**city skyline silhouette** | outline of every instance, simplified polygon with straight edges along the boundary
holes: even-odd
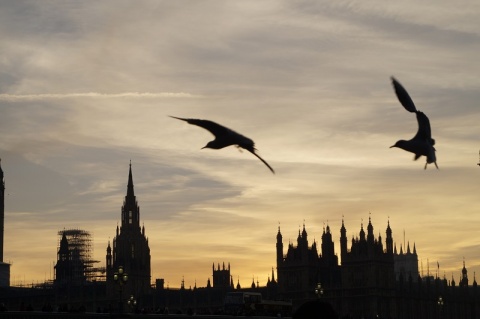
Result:
[[[96,275],[101,280],[109,280],[108,269],[110,266],[112,271],[120,266],[124,267],[129,264],[122,259],[116,260],[109,256],[112,246],[114,250],[113,256],[116,256],[115,251],[115,239],[120,238],[118,234],[124,234],[128,237],[132,236],[131,232],[138,232],[139,235],[147,240],[148,258],[148,265],[150,265],[150,256],[148,246],[148,236],[145,235],[145,226],[144,222],[140,220],[140,208],[137,198],[135,195],[131,160],[130,160],[126,195],[120,216],[121,224],[121,229],[117,221],[116,235],[111,242],[110,238],[105,249],[107,253],[107,261],[103,260],[94,260],[90,255],[91,243],[89,238],[88,249],[88,257],[86,260],[89,268],[96,268],[80,275],[85,277],[87,281],[95,280]],[[419,276],[423,278],[431,277],[445,279],[450,283],[462,281],[462,267],[456,272],[452,272],[449,278],[445,271],[441,272],[439,261],[431,261],[427,260],[424,268],[424,260],[417,253],[416,244],[414,240],[412,244],[405,237],[405,229],[403,232],[403,241],[392,237],[392,231],[390,227],[390,220],[388,219],[386,234],[384,229],[378,230],[378,243],[384,247],[386,251],[390,250],[397,256],[405,256],[414,253],[417,259],[417,268],[414,277]],[[335,234],[327,220],[323,225],[323,232],[321,238],[317,241],[315,237],[310,236],[310,244],[314,246],[321,246],[323,249],[317,252],[317,257],[324,257],[323,244],[324,246],[323,238],[326,232],[330,237],[332,247],[329,251],[329,254],[335,255],[336,265],[341,265],[343,260],[342,246],[341,237],[339,243],[340,250],[335,250],[336,242],[333,238]],[[359,240],[359,233],[361,238],[362,232],[368,228],[369,234],[373,234],[374,230],[371,219],[371,213],[369,213],[368,224],[364,222],[362,217],[359,230],[350,228],[349,234],[352,240],[346,238],[345,249],[352,250],[355,242]],[[266,284],[260,285],[259,275],[253,274],[250,283],[240,283],[240,277],[238,274],[235,284],[243,287],[247,287],[251,285],[261,286],[265,286],[271,279],[278,278],[278,245],[277,247],[277,261],[272,267],[272,272],[263,280]],[[290,246],[297,248],[301,246],[300,237],[304,237],[307,241],[307,234],[305,220],[301,229],[299,225],[297,243],[293,240],[289,238],[287,247],[290,251]],[[74,240],[80,235],[84,233],[90,238],[91,234],[87,230],[71,229],[64,227],[64,230],[58,232],[59,237],[61,242],[66,233],[72,233]],[[164,280],[169,277],[166,273],[156,278],[151,275],[149,266],[148,271],[145,275],[146,284],[148,283],[152,285],[159,279]],[[167,279],[166,283],[166,287],[177,288],[183,287],[192,289],[192,285],[189,286],[185,285],[185,276],[183,275],[179,285],[171,285]],[[206,287],[212,280],[211,275],[208,275],[204,286],[201,281],[197,282],[197,276],[194,276],[194,287]],[[14,281],[11,286],[28,286],[32,284],[39,284],[39,281],[29,283],[24,281],[19,283]],[[343,232],[346,234],[344,219],[342,215],[341,229],[337,232],[343,236]],[[143,250],[141,241],[135,245],[136,255]],[[56,275],[45,280],[45,282],[53,281],[58,279],[58,270],[55,270]],[[282,249],[281,256],[284,258],[288,256],[289,252]],[[61,249],[61,244],[58,244],[56,248],[58,254]],[[132,230],[128,230],[132,221],[134,226]],[[471,284],[475,279],[475,273],[471,277]],[[277,240],[280,233],[280,224],[278,227]],[[133,240],[124,238],[123,241],[131,242]],[[130,254],[130,247],[126,247],[127,253]],[[387,241],[382,241],[385,236],[387,233]],[[465,268],[465,258],[463,258],[463,268]],[[222,261],[223,269],[225,269],[225,261]],[[214,270],[216,262],[212,260]],[[230,273],[230,262],[228,262],[228,269]],[[231,279],[233,283],[234,273],[233,271]],[[106,274],[102,270],[106,267],[107,269]],[[132,257],[134,254],[132,246],[131,251]],[[220,262],[218,262],[218,270],[220,270]],[[430,269],[430,265],[437,266]],[[191,280],[191,278],[187,278],[187,282]],[[241,273],[241,268],[237,270]],[[138,241],[134,238],[134,242]],[[134,212],[132,216],[132,209]],[[136,295],[141,293],[137,292]]]

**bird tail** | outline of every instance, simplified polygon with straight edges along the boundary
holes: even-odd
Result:
[[[249,151],[264,163],[270,170],[274,175],[275,173],[275,172],[273,168],[262,158],[254,151],[257,149],[253,148],[253,152],[252,150],[249,150]]]

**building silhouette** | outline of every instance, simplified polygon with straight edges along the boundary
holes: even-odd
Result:
[[[220,269],[220,265],[219,263],[217,269],[215,269],[215,265],[213,263],[212,267],[213,287],[216,288],[232,288],[234,287],[233,280],[230,274],[230,263],[228,263],[228,267],[226,269],[225,267],[225,263],[223,263],[222,268],[223,269]]]
[[[116,234],[113,240],[113,247],[108,243],[106,258],[106,273],[107,295],[112,298],[114,298],[122,293],[126,296],[134,295],[138,300],[140,297],[149,293],[151,288],[151,261],[150,250],[145,232],[145,226],[140,227],[140,208],[138,205],[134,191],[134,187],[132,175],[132,168],[130,162],[127,189],[127,191],[121,211],[121,226],[116,228]],[[128,281],[122,287],[114,280],[114,275],[121,266],[128,277]]]
[[[259,285],[258,277],[242,288],[239,281],[234,286],[230,264],[212,265],[212,276],[208,278],[206,287],[186,287],[183,277],[180,288],[169,288],[163,279],[157,279],[155,288],[151,286],[150,252],[144,226],[140,227],[140,211],[134,192],[132,168],[130,163],[126,195],[121,210],[121,225],[116,227],[116,235],[107,248],[105,276],[99,275],[100,269],[92,266],[97,262],[90,259],[89,236],[88,232],[76,229],[59,231],[54,281],[34,284],[28,287],[8,287],[10,265],[2,262],[0,268],[3,283],[8,286],[0,287],[0,300],[9,310],[24,310],[27,303],[35,310],[52,309],[51,305],[58,305],[60,311],[113,312],[123,308],[115,306],[125,302],[133,294],[140,307],[159,313],[174,313],[221,314],[225,295],[229,292],[260,292],[264,300],[291,300],[294,309],[313,299],[322,298],[321,302],[330,304],[342,318],[420,318],[425,319],[444,318],[467,319],[480,318],[480,294],[478,290],[475,272],[470,279],[464,259],[459,280],[440,278],[438,262],[436,276],[432,276],[428,270],[425,277],[418,275],[418,258],[416,244],[410,250],[410,244],[401,246],[398,253],[394,245],[392,229],[388,220],[384,239],[379,233],[377,237],[370,217],[365,230],[362,222],[358,233],[348,237],[343,218],[340,229],[340,263],[334,248],[333,235],[328,224],[324,227],[320,242],[314,241],[310,246],[305,225],[299,230],[296,245],[290,242],[285,253],[282,233],[279,226],[276,235],[276,257],[277,273],[275,277],[274,267],[265,287]],[[5,185],[3,172],[0,164],[0,202],[2,226],[4,217]],[[114,275],[121,265],[128,276],[128,280],[122,287],[115,282]],[[3,231],[1,245],[3,249]]]
[[[413,253],[410,249],[410,245],[408,242],[405,254],[403,251],[403,247],[401,245],[399,254],[395,245],[394,252],[394,267],[395,277],[398,282],[402,277],[406,280],[410,280],[410,277],[413,282],[417,281],[419,276],[418,265],[418,257],[415,244],[415,242],[413,246]]]
[[[467,270],[465,266],[465,261],[463,261],[463,265],[461,278],[459,284],[459,286],[463,287],[467,287],[468,285],[468,277]]]
[[[276,238],[278,293],[276,298],[293,300],[294,309],[309,300],[320,297],[323,301],[331,304],[340,317],[351,318],[422,318],[426,319],[443,318],[480,318],[480,295],[475,277],[472,285],[468,286],[469,281],[464,261],[458,286],[453,279],[449,282],[445,279],[428,275],[422,278],[418,272],[418,257],[415,245],[412,252],[408,243],[405,253],[401,246],[399,254],[394,247],[393,234],[389,220],[385,232],[386,236],[384,242],[380,234],[375,238],[373,225],[370,217],[366,231],[361,223],[359,233],[352,237],[350,245],[347,236],[347,231],[343,219],[340,231],[340,248],[341,266],[337,265],[329,226],[324,229],[322,237],[322,255],[318,254],[316,241],[309,247],[305,227],[298,235],[296,247],[290,242],[286,255],[283,254],[283,238],[279,227]],[[321,284],[322,294],[316,297],[314,293],[317,284]],[[337,273],[340,268],[340,277]]]
[[[5,206],[5,187],[4,174],[1,165],[1,158],[0,161],[0,225],[1,229],[0,240],[0,287],[10,287],[10,264],[4,262],[4,228]]]
[[[57,256],[57,262],[54,268],[55,272],[55,276],[54,283],[57,285],[71,285],[75,286],[84,284],[88,281],[94,280],[97,275],[96,273],[99,268],[94,268],[94,263],[99,262],[92,259],[92,244],[91,234],[85,230],[75,229],[68,229],[57,232],[60,238]]]
[[[384,316],[395,316],[395,290],[394,257],[392,232],[389,222],[386,229],[386,247],[384,250],[381,235],[375,238],[374,233],[374,228],[369,217],[369,222],[367,226],[367,233],[365,233],[362,222],[359,236],[351,239],[351,248],[347,250],[347,231],[342,219],[342,226],[340,230],[342,281],[342,293],[343,297],[342,304],[342,310],[346,313],[370,315],[373,314],[381,314]]]
[[[303,299],[315,297],[314,290],[317,284],[321,282],[326,287],[332,288],[340,286],[340,268],[338,264],[338,258],[335,254],[334,249],[334,245],[329,226],[325,227],[322,237],[321,254],[318,253],[316,240],[309,248],[306,228],[304,223],[302,233],[299,229],[296,248],[293,243],[289,243],[286,254],[283,254],[283,238],[279,226],[277,234],[276,252],[277,258],[277,267],[278,289],[279,294],[282,299]]]

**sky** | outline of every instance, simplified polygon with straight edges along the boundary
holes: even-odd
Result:
[[[472,283],[474,271],[480,276],[480,204],[479,200],[480,70],[480,2],[472,0],[381,1],[377,0],[296,1],[278,0],[253,1],[0,1],[0,157],[6,185],[4,260],[11,263],[11,285],[30,284],[52,279],[60,230],[74,228],[90,231],[93,241],[93,257],[104,267],[107,243],[113,240],[127,188],[129,164],[131,160],[135,191],[151,252],[152,281],[163,277],[167,286],[204,287],[212,274],[212,264],[230,263],[233,281],[249,287],[254,279],[264,286],[276,265],[276,234],[280,226],[285,247],[296,239],[304,224],[310,244],[320,243],[324,226],[330,226],[338,256],[342,218],[347,230],[348,246],[371,217],[375,235],[384,236],[389,221],[396,246],[415,243],[421,271],[459,281],[464,260]],[[414,162],[412,153],[390,147],[398,140],[412,138],[418,129],[415,115],[405,111],[396,98],[389,78],[394,75],[408,91],[419,110],[429,116],[440,170],[431,165],[424,171],[425,157]],[[251,153],[230,147],[220,150],[200,149],[214,137],[204,129],[168,117],[210,119],[253,139],[260,155],[277,171],[275,175]]]

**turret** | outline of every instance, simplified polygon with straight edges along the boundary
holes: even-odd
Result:
[[[58,253],[58,260],[61,261],[68,261],[69,259],[69,251],[68,240],[67,240],[65,232],[63,232],[61,242],[60,240],[60,245]]]
[[[277,238],[276,246],[277,260],[277,267],[281,265],[283,261],[283,244],[282,239],[283,239],[282,235],[280,231],[280,227],[279,225],[276,238]]]
[[[360,241],[364,241],[366,240],[365,237],[365,232],[363,228],[363,221],[361,224],[360,239]]]
[[[468,279],[467,270],[465,264],[465,259],[463,262],[462,275],[460,283],[460,287],[461,286],[467,287],[468,285]]]
[[[341,235],[340,240],[341,256],[341,260],[342,264],[345,262],[345,258],[347,253],[347,244],[346,229],[344,225],[344,221],[342,217],[342,225],[340,231]]]
[[[392,231],[390,227],[389,220],[388,222],[386,232],[386,250],[388,254],[390,254],[394,253],[393,248],[393,244]]]
[[[333,260],[334,254],[335,256],[334,249],[334,243],[333,243],[329,225],[327,223],[326,230],[322,236],[322,245],[321,243],[322,249],[322,256],[328,260]]]
[[[110,240],[108,243],[107,249],[106,260],[106,264],[107,270],[111,268],[112,268],[112,250],[110,244]]]
[[[373,225],[372,225],[371,221],[371,217],[369,217],[369,222],[367,228],[367,241],[372,244],[374,241]]]

